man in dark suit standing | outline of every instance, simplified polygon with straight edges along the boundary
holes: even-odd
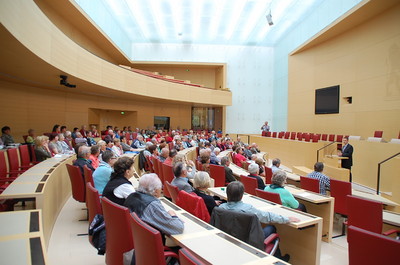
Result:
[[[351,166],[353,165],[352,157],[353,151],[353,146],[348,143],[348,137],[344,136],[342,142],[342,149],[340,153],[339,151],[339,156],[343,157],[347,157],[349,159],[345,159],[341,160],[341,164],[342,168],[346,168],[350,170],[350,182],[352,182]]]

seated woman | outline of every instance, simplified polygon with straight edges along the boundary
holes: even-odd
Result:
[[[211,216],[212,211],[214,207],[219,206],[222,202],[219,197],[215,196],[215,197],[209,195],[208,190],[210,186],[211,181],[210,177],[208,173],[203,171],[198,171],[195,175],[193,182],[194,187],[195,189],[194,191],[200,198],[201,196]]]
[[[35,133],[34,129],[29,129],[28,131],[28,135],[25,141],[28,144],[32,144],[30,145],[34,144],[35,137]]]
[[[57,144],[58,148],[62,150],[61,154],[70,154],[74,153],[72,147],[70,148],[65,140],[65,138],[63,134],[61,133],[59,134],[58,135],[58,139]]]
[[[36,137],[35,142],[35,153],[36,159],[39,163],[40,162],[52,157],[51,154],[50,149],[49,151],[47,140],[48,142],[48,137],[43,135],[41,136]]]
[[[62,152],[62,147],[61,149],[57,143],[59,139],[58,136],[58,134],[51,134],[49,140],[51,141],[48,143],[48,147],[52,154],[61,154]]]
[[[132,184],[129,180],[134,175],[135,171],[134,164],[134,159],[124,156],[119,158],[114,164],[114,171],[111,175],[110,180],[105,187],[103,191],[103,196],[116,203],[120,205],[124,205],[126,199],[132,192],[136,192]]]
[[[119,138],[115,138],[113,141],[114,145],[111,148],[114,153],[117,157],[120,157],[124,153],[122,149],[121,143]]]
[[[284,188],[287,178],[286,172],[281,170],[274,172],[271,180],[273,184],[266,186],[264,190],[269,192],[278,193],[282,202],[282,205],[285,206],[306,212],[306,208],[304,204],[299,203],[289,191]]]
[[[265,163],[262,158],[256,158],[255,162],[259,167],[259,176],[261,176],[265,177],[266,176],[265,172],[266,174],[264,167]]]

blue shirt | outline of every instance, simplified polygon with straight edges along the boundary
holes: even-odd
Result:
[[[320,184],[320,193],[324,195],[326,195],[326,189],[330,189],[330,181],[329,177],[320,172],[314,171],[307,175],[307,177],[315,179],[318,179]]]
[[[111,174],[113,171],[112,167],[107,163],[103,161],[101,161],[98,168],[93,172],[93,176],[95,188],[98,190],[99,194],[102,194],[105,187],[108,182],[109,182]]]

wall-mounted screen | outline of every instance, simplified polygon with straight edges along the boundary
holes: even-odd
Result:
[[[319,89],[316,89],[315,94],[315,114],[328,114],[339,113],[339,105],[340,87],[338,84],[337,86],[333,86]]]

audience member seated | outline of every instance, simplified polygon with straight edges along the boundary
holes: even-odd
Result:
[[[72,145],[73,141],[72,134],[70,131],[66,131],[65,133],[65,137],[64,141],[66,142],[69,147],[70,150],[73,150],[73,143]]]
[[[64,137],[67,131],[67,127],[64,125],[60,127],[60,133],[64,134]]]
[[[174,175],[174,179],[172,180],[171,184],[178,187],[179,190],[183,190],[189,193],[194,191],[194,188],[190,185],[188,180],[189,180],[187,176],[188,172],[186,166],[183,162],[177,162],[173,168]]]
[[[206,151],[201,154],[200,155],[201,171],[206,171],[204,172],[210,173],[210,158],[208,150],[211,150],[208,148],[206,149],[202,149],[201,151]]]
[[[324,195],[326,195],[326,189],[330,189],[330,179],[329,177],[322,173],[324,168],[324,164],[321,162],[317,162],[314,166],[314,171],[308,174],[307,177],[311,178],[318,179],[320,184],[320,193]]]
[[[169,155],[169,149],[167,147],[163,147],[165,148],[162,148],[160,154],[158,158],[163,164]]]
[[[113,140],[111,140],[107,138],[104,139],[106,140],[104,140],[106,144],[106,150],[114,151],[112,150],[113,144]]]
[[[49,138],[49,141],[48,146],[51,153],[52,154],[61,154],[62,152],[62,148],[57,144],[59,140],[58,135],[59,134],[51,134]]]
[[[172,165],[173,167],[179,162],[180,162],[184,163],[188,173],[187,174],[188,179],[193,179],[197,171],[195,165],[193,161],[189,160],[188,159],[186,164],[186,161],[185,156],[181,154],[177,154],[173,159]]]
[[[247,176],[257,179],[258,189],[264,190],[265,186],[265,184],[262,178],[258,175],[259,173],[259,166],[255,163],[251,163],[248,168],[248,170],[250,174]]]
[[[260,151],[257,144],[256,143],[252,143],[250,147],[251,152],[254,153],[260,153]]]
[[[130,152],[130,153],[134,152],[134,150],[128,143],[128,141],[125,136],[121,136],[120,139],[122,149],[124,153],[126,152]]]
[[[55,135],[60,133],[61,132],[60,125],[56,124],[53,126],[52,133],[52,134],[56,134]]]
[[[119,158],[114,164],[114,171],[111,175],[110,180],[105,187],[103,191],[103,196],[116,203],[123,206],[127,197],[132,193],[136,191],[135,190],[132,184],[129,180],[133,176],[135,172],[134,165],[134,159],[124,156]]]
[[[131,146],[132,148],[137,149],[142,149],[146,147],[146,143],[143,141],[143,137],[142,135],[138,135],[136,139],[133,142]]]
[[[92,136],[95,138],[101,137],[100,136],[95,125],[92,125],[91,128]]]
[[[184,148],[180,139],[178,137],[175,141],[174,148],[175,149],[178,151],[180,151],[184,149]]]
[[[83,136],[80,132],[76,132],[76,136],[75,141],[76,144],[83,144],[87,146],[88,144],[87,139],[83,137]]]
[[[235,141],[236,144],[235,145],[239,147],[243,147],[242,148],[244,147],[244,143],[241,141],[241,137],[239,136],[238,135],[236,142]]]
[[[77,154],[77,158],[72,165],[77,166],[80,168],[82,176],[84,176],[84,166],[86,165],[92,172],[95,170],[92,165],[91,163],[93,163],[89,160],[90,152],[91,152],[90,147],[87,146],[83,144],[79,144],[81,145],[76,145],[78,146],[77,150],[78,150]]]
[[[163,163],[164,163],[164,164],[172,166],[173,160],[173,159],[178,153],[176,149],[171,149],[169,152],[169,154],[168,159],[167,157]]]
[[[221,158],[221,165],[224,166],[225,172],[225,183],[229,183],[237,180],[236,179],[235,177],[234,177],[232,169],[229,168],[230,162],[229,158],[225,156]]]
[[[94,169],[97,169],[99,165],[100,161],[99,159],[100,151],[100,146],[98,145],[94,145],[90,147],[91,153],[89,157],[89,161],[90,160],[92,165]]]
[[[216,143],[216,147],[217,147],[221,150],[219,151],[224,151],[226,150],[225,141],[224,139],[220,140],[222,139],[217,139]]]
[[[250,150],[250,148],[248,144],[244,144],[243,151],[244,156],[248,159],[251,159],[253,154],[252,153]]]
[[[115,156],[119,157],[124,154],[123,153],[123,152],[120,140],[119,138],[114,138],[113,142],[113,146],[111,148],[115,155]]]
[[[86,125],[82,125],[80,131],[79,131],[84,138],[88,138],[87,137]]]
[[[101,161],[99,165],[93,173],[93,177],[95,188],[98,190],[99,194],[102,194],[105,187],[109,181],[111,175],[113,171],[113,166],[117,158],[112,151],[106,150],[102,155],[103,160]]]
[[[76,135],[77,132],[79,132],[79,128],[75,127],[72,132],[71,135],[71,136],[74,140],[77,136]]]
[[[64,134],[60,133],[58,135],[58,139],[57,143],[58,149],[61,149],[61,153],[64,154],[70,154],[74,153],[72,147],[68,146],[67,142],[65,140]]]
[[[9,126],[4,126],[2,129],[2,134],[1,139],[3,143],[3,145],[7,146],[8,145],[13,144],[15,143],[12,135],[11,134],[11,130]]]
[[[91,131],[87,131],[86,135],[87,141],[88,146],[92,146],[97,144],[96,143],[95,139],[94,139]]]
[[[280,159],[276,158],[274,160],[273,158],[272,165],[271,169],[274,174],[276,172],[282,169],[279,168],[281,163]]]
[[[35,134],[35,133],[34,129],[29,129],[28,131],[28,135],[25,141],[28,144],[34,144]]]
[[[188,136],[183,136],[182,141],[182,145],[184,149],[193,147],[189,140]]]
[[[243,162],[247,161],[246,157],[243,154],[243,148],[241,147],[237,147],[235,151],[234,157],[234,161],[237,166],[242,167],[242,162]]]
[[[39,163],[40,162],[52,157],[51,154],[51,153],[48,147],[48,137],[43,135],[41,136],[37,136],[35,140],[35,153],[36,159]]]
[[[106,147],[106,142],[103,140],[99,140],[97,144],[98,145],[100,146],[100,152],[99,159],[102,160],[102,153],[107,150]]]
[[[216,146],[212,152],[211,151],[210,162],[211,164],[220,165],[220,158],[218,156],[220,152],[220,149],[217,147]]]
[[[268,185],[264,190],[269,192],[278,193],[282,202],[282,205],[288,207],[306,212],[306,208],[304,204],[298,202],[290,192],[284,188],[285,183],[286,185],[287,176],[285,171],[279,170],[274,173],[273,173],[271,181],[272,181],[272,184]]]
[[[263,159],[257,157],[255,160],[255,162],[259,167],[259,176],[261,176],[265,177],[266,175],[264,167],[265,163]]]
[[[161,195],[162,185],[160,180],[156,174],[152,173],[150,174],[145,174],[140,178],[138,187],[136,192],[130,194],[126,199],[124,204],[131,212],[135,212],[139,218],[151,226],[160,231],[162,235],[171,235],[183,233],[184,227],[184,222],[177,217],[176,213],[172,210],[167,211],[158,199]]]
[[[209,195],[208,190],[211,184],[211,180],[209,174],[203,171],[199,171],[195,174],[194,178],[193,183],[195,189],[194,192],[203,199],[208,210],[210,215],[211,215],[213,208],[221,204],[221,202],[220,198],[211,196]]]
[[[198,147],[199,146],[198,143],[197,139],[198,141],[198,139],[196,135],[193,135],[191,140],[190,141],[191,146],[194,147]]]
[[[269,212],[265,211],[259,210],[251,205],[243,202],[242,199],[244,192],[244,187],[242,183],[238,181],[234,181],[227,185],[227,196],[228,202],[224,203],[219,206],[224,209],[229,210],[255,214],[259,218],[260,222],[267,224],[272,223],[276,223],[283,224],[291,222],[299,222],[300,220],[295,217],[286,217]],[[276,233],[276,228],[272,225],[268,225],[263,228],[264,234],[264,238],[266,238],[273,233]],[[284,261],[288,261],[290,257],[288,254],[282,257],[279,248],[278,248],[274,256],[284,260]]]

